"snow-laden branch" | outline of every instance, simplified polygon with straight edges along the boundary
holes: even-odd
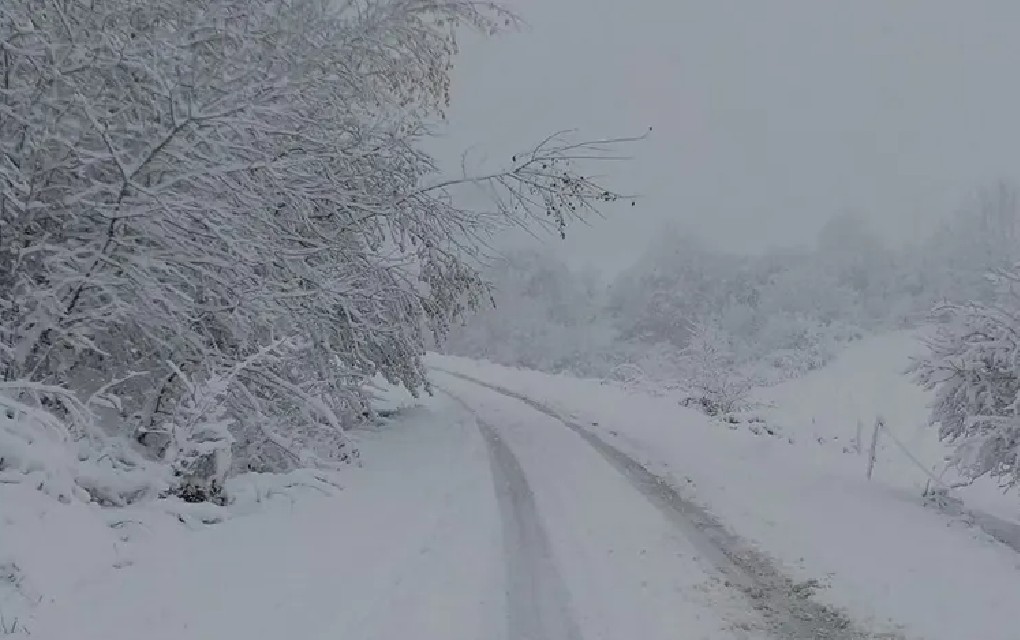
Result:
[[[587,173],[587,163],[619,157],[615,149],[631,140],[573,141],[557,133],[495,172],[446,178],[420,146],[447,107],[458,30],[466,27],[488,32],[516,26],[518,19],[497,4],[464,0],[356,0],[343,4],[304,0],[112,0],[94,4],[44,0],[11,0],[0,3],[0,374],[0,394],[76,427],[64,430],[142,450],[148,462],[177,474],[164,488],[193,499],[216,496],[225,473],[251,469],[288,469],[311,460],[333,465],[357,456],[344,430],[370,413],[360,384],[379,374],[416,392],[425,386],[424,345],[489,293],[475,262],[501,227],[519,225],[555,231],[621,197]],[[457,191],[471,184],[491,195],[490,206],[461,207]],[[295,336],[302,342],[282,347],[280,340]]]

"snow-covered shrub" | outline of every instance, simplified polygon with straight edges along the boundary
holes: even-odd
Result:
[[[90,429],[81,429],[36,406],[16,400],[8,395],[0,394],[0,484],[25,483],[63,502],[75,499],[107,505],[122,505],[142,498],[156,496],[167,484],[166,476],[161,467],[140,456],[126,440],[105,437]],[[74,415],[87,426],[94,424],[88,416],[88,407],[79,404]],[[8,385],[7,394],[13,385]]]
[[[224,483],[231,464],[233,438],[230,429],[234,420],[228,413],[224,400],[234,375],[213,374],[204,380],[194,380],[175,367],[177,374],[188,391],[179,399],[171,422],[164,427],[169,436],[166,453],[175,479],[169,492],[188,502],[222,501]]]
[[[912,364],[911,369],[920,383],[935,392],[930,419],[939,429],[940,438],[955,443],[954,463],[971,478],[988,475],[998,478],[1004,485],[1012,487],[1020,484],[1020,288],[1020,265],[1014,269],[991,276],[998,292],[995,301],[945,305],[936,310],[943,323],[928,341],[928,352]]]
[[[676,352],[670,346],[665,346],[659,350],[651,350],[637,354],[633,361],[627,361],[611,366],[605,376],[609,380],[617,382],[628,388],[653,395],[661,395],[676,391],[682,387],[680,369],[672,357]]]
[[[805,314],[778,313],[766,319],[750,344],[743,345],[743,349],[748,355],[747,360],[753,363],[764,378],[777,382],[804,374],[822,367],[829,362],[850,343],[863,337],[862,331],[851,324],[837,320],[824,322]]]
[[[681,353],[680,361],[684,374],[683,384],[690,395],[685,401],[685,405],[696,407],[713,416],[726,414],[742,408],[746,403],[748,393],[754,386],[754,381],[741,370],[733,351],[731,336],[719,328],[718,324],[709,321],[693,324],[688,344]]]

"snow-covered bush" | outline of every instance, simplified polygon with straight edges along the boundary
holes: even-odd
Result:
[[[999,292],[992,303],[977,302],[943,305],[937,311],[943,323],[928,341],[929,352],[912,364],[911,370],[924,386],[935,391],[930,418],[933,424],[938,425],[940,438],[956,444],[954,463],[971,478],[988,475],[998,478],[1006,487],[1020,485],[1020,287],[1020,265],[1013,269],[990,277]]]
[[[862,330],[848,323],[840,321],[821,322],[816,318],[804,314],[776,313],[765,320],[754,338],[744,347],[749,356],[748,360],[754,364],[763,377],[777,382],[804,374],[822,367],[831,360],[850,343],[863,337]]]
[[[742,408],[746,404],[747,396],[755,382],[743,372],[734,353],[731,337],[714,322],[703,321],[694,324],[688,344],[681,353],[680,361],[684,376],[683,385],[690,394],[685,403],[689,406],[695,406],[711,416],[727,414]]]
[[[75,499],[107,505],[121,505],[139,498],[156,495],[167,486],[167,476],[159,466],[143,458],[122,439],[110,438],[91,430],[81,430],[75,424],[89,426],[89,422],[68,422],[37,406],[12,400],[9,395],[0,395],[0,485],[24,482],[62,502]],[[22,389],[19,395],[30,398],[33,394]],[[75,403],[74,397],[64,396],[68,404]],[[7,385],[8,394],[12,385]]]

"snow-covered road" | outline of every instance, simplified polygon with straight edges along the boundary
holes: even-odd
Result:
[[[925,477],[897,450],[883,452],[873,480],[865,476],[866,458],[845,445],[854,435],[854,416],[847,420],[842,396],[851,395],[860,406],[856,418],[866,423],[877,414],[898,416],[895,426],[899,437],[913,446],[911,412],[896,403],[918,404],[916,421],[924,420],[924,403],[909,395],[909,381],[901,381],[906,349],[892,348],[907,335],[876,338],[826,369],[784,386],[777,400],[733,421],[715,420],[681,406],[676,395],[652,393],[609,381],[548,374],[448,356],[431,356],[430,366],[470,378],[456,383],[487,419],[509,429],[508,421],[489,418],[485,405],[497,404],[516,421],[574,433],[621,473],[701,550],[707,542],[734,563],[745,578],[735,576],[726,563],[714,563],[706,570],[739,585],[755,584],[744,610],[760,608],[776,613],[757,627],[773,637],[904,638],[911,640],[1017,640],[1012,617],[1020,590],[1020,561],[1015,551],[976,526],[968,517],[943,512],[920,497]],[[817,629],[815,634],[785,632],[777,623],[805,624],[836,615]],[[478,382],[503,394],[482,395]],[[921,478],[920,486],[910,484],[908,471]],[[519,447],[515,451],[525,464],[529,452]],[[878,375],[885,382],[880,388],[869,383]],[[839,628],[849,618],[856,630]],[[763,429],[762,415],[775,430]],[[661,495],[655,484],[663,478]]]
[[[356,434],[366,465],[344,470],[339,494],[282,487],[293,480],[274,476],[240,477],[247,506],[229,508],[234,518],[191,532],[157,504],[115,511],[84,504],[61,505],[24,485],[0,486],[0,567],[14,578],[0,585],[0,613],[9,621],[12,610],[33,638],[91,640],[279,639],[422,640],[812,639],[1015,640],[1008,620],[1020,583],[1017,556],[973,527],[918,504],[915,498],[858,477],[857,459],[716,425],[672,402],[599,383],[436,357],[434,382],[441,394],[418,402],[405,398],[397,419]]]
[[[552,553],[548,536],[535,504],[535,499],[526,475],[519,462],[496,428],[479,418],[474,419],[487,443],[492,472],[493,483],[501,514],[505,575],[507,637],[512,638],[561,638],[565,640],[579,640],[582,636],[572,615],[566,588]]]
[[[459,399],[474,416],[489,441],[497,484],[506,483],[507,492],[529,505],[528,510],[504,509],[502,517],[518,519],[509,528],[524,526],[548,533],[550,550],[546,552],[544,538],[532,547],[540,554],[548,553],[551,568],[510,584],[509,601],[513,603],[547,590],[554,605],[549,627],[534,627],[531,633],[509,637],[582,638],[727,638],[842,639],[874,637],[858,629],[843,615],[810,600],[807,590],[785,578],[766,558],[719,525],[706,511],[684,499],[681,493],[608,444],[528,398],[455,374],[439,373],[440,387]],[[508,563],[531,566],[529,557],[517,558],[519,550],[509,547]],[[508,610],[512,630],[518,609]],[[515,594],[513,588],[523,588],[526,594]]]
[[[465,401],[488,441],[497,493],[501,498],[507,573],[507,636],[513,640],[537,638],[554,640],[646,638],[650,640],[682,637],[696,639],[758,637],[739,630],[755,617],[704,568],[698,549],[591,447],[562,425],[514,400],[483,389],[455,389],[458,383],[444,381],[443,386]]]
[[[33,637],[74,640],[200,640],[208,638],[326,640],[495,640],[755,639],[862,638],[845,619],[810,601],[757,555],[638,464],[535,403],[438,371],[435,380],[444,393],[385,429],[360,435],[369,465],[351,471],[339,496],[272,500],[257,511],[196,532],[170,526],[142,526],[104,550],[101,529],[90,530],[88,542],[35,557],[22,555],[29,580],[24,588],[41,596],[27,622]],[[64,511],[38,511],[27,502],[19,521],[40,517],[44,531],[81,530],[80,524]],[[72,563],[85,555],[91,563],[78,574]]]

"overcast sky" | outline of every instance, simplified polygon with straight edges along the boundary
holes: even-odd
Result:
[[[834,214],[848,211],[860,213],[882,234],[898,242],[915,236],[961,203],[976,186],[1020,173],[1020,0],[506,0],[530,23],[524,31],[484,41],[467,40],[456,74],[447,150],[471,145],[500,158],[555,129],[579,127],[590,135],[627,135],[655,127],[650,139],[628,150],[636,159],[614,169],[622,187],[642,193],[643,202],[590,229],[576,229],[565,245],[572,260],[606,262],[612,268],[630,261],[662,220],[677,220],[712,242],[741,251],[812,242],[819,227]]]

